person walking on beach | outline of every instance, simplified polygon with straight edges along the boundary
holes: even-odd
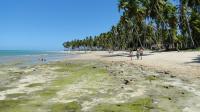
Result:
[[[142,61],[142,57],[143,55],[144,49],[141,47],[139,51],[140,57]]]
[[[131,60],[133,60],[133,55],[134,57],[133,53],[133,50],[131,49],[129,49],[129,53],[130,53]]]
[[[140,54],[140,49],[138,47],[136,52],[137,60],[139,60]]]

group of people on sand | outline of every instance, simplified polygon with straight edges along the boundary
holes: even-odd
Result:
[[[38,60],[42,62],[46,62],[47,60],[44,58],[39,58]]]
[[[144,50],[141,46],[140,48],[137,48],[136,54],[137,60],[141,59],[142,61],[142,58]],[[131,61],[132,60],[133,54],[132,50],[130,53],[131,57]]]
[[[144,50],[141,46],[139,49],[138,47],[136,52],[137,60],[141,59],[142,61],[142,58]]]

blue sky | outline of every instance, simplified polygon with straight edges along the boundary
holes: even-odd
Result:
[[[26,50],[63,50],[62,44],[64,41],[71,40],[77,38],[83,38],[87,36],[94,35],[104,32],[108,31],[112,25],[116,24],[119,20],[120,15],[117,8],[118,0],[0,0],[0,49],[13,49],[17,50],[21,49]]]

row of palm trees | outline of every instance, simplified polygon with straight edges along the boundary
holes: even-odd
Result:
[[[64,47],[69,48],[102,49],[105,50],[111,49],[109,50],[134,50],[138,47],[142,47],[150,49],[167,49],[165,50],[174,49],[183,49],[200,47],[200,0],[173,0],[175,1],[167,0],[119,0],[119,6],[118,4],[119,10],[123,13],[118,24],[112,27],[110,31],[101,34],[97,36],[91,37],[87,37],[82,40],[76,40],[70,41],[63,43]]]

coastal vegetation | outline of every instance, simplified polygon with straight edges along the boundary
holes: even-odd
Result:
[[[90,36],[83,39],[77,39],[70,41],[64,42],[63,45],[66,48],[78,49],[103,50],[134,50],[138,47],[141,47],[149,49],[162,49],[169,50],[188,49],[192,49],[200,47],[200,37],[199,39],[200,31],[200,0],[119,0],[118,6],[119,10],[122,14],[120,19],[117,25],[112,26],[111,30],[96,36]]]

